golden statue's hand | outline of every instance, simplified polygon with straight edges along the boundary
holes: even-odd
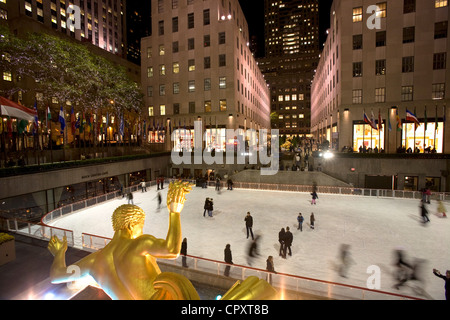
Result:
[[[175,181],[175,182],[170,183],[167,198],[167,206],[170,212],[177,213],[181,213],[184,206],[184,202],[186,201],[185,195],[189,193],[192,189],[193,184],[188,183],[190,182]]]
[[[64,236],[62,241],[61,242],[57,236],[53,236],[50,240],[48,246],[48,250],[53,254],[51,255],[56,256],[59,252],[64,253],[66,252],[68,247],[67,240],[66,236]]]

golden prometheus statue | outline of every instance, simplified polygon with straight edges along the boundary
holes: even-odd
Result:
[[[102,249],[91,254],[73,265],[80,271],[76,274],[67,272],[65,256],[68,245],[65,236],[62,241],[55,236],[49,241],[48,248],[54,257],[50,272],[50,277],[53,284],[67,283],[82,279],[87,276],[91,276],[106,294],[113,300],[200,300],[199,295],[190,281],[182,275],[169,272],[162,272],[156,263],[156,259],[174,259],[179,256],[182,240],[181,224],[180,215],[186,200],[186,196],[192,189],[192,185],[186,182],[178,181],[170,183],[167,198],[167,206],[169,213],[169,227],[166,239],[158,239],[151,235],[143,235],[145,212],[136,205],[122,205],[115,210],[112,217],[113,228],[115,232],[112,240]],[[266,281],[253,277],[249,277],[243,282],[238,281],[221,299],[227,300],[276,299],[277,293]]]

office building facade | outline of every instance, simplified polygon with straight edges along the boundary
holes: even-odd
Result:
[[[391,0],[375,2],[369,1],[349,1],[335,0],[331,8],[329,32],[312,85],[311,127],[313,135],[321,142],[328,141],[333,149],[341,150],[345,147],[357,152],[373,151],[390,153],[403,152],[428,152],[447,153],[450,147],[446,119],[447,107],[449,100],[449,73],[448,60],[449,42],[448,29],[449,7],[447,0],[418,1],[414,0],[395,1]]]
[[[142,53],[141,65],[142,83],[149,120],[149,143],[164,145],[164,150],[191,151],[194,147],[195,137],[194,123],[200,120],[202,124],[201,130],[203,137],[202,148],[208,150],[225,151],[227,144],[235,143],[235,139],[227,139],[225,130],[230,129],[245,137],[248,130],[258,131],[262,129],[270,129],[270,108],[269,91],[265,80],[249,48],[249,35],[247,22],[237,0],[152,0],[152,35],[142,39]],[[257,141],[247,141],[252,144]]]

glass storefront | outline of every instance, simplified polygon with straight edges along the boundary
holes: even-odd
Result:
[[[420,123],[420,126],[415,130],[415,123],[402,123],[402,145],[407,151],[410,147],[411,152],[415,151],[422,153],[427,152],[431,152],[435,149],[436,153],[443,153],[443,129],[444,125],[443,122],[438,122],[437,128],[435,122],[430,122],[425,127],[425,123]]]
[[[373,150],[377,150],[380,152],[385,149],[385,135],[384,124],[382,130],[377,130],[373,129],[370,125],[362,123],[355,123],[353,126],[353,151],[358,152],[364,150],[368,151]]]

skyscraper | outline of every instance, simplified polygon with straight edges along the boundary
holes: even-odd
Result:
[[[310,95],[311,81],[319,59],[319,7],[318,0],[296,1],[265,0],[265,57],[257,60],[259,65],[270,87],[271,92],[272,126],[277,127],[282,135],[291,136],[307,136],[310,132]]]

